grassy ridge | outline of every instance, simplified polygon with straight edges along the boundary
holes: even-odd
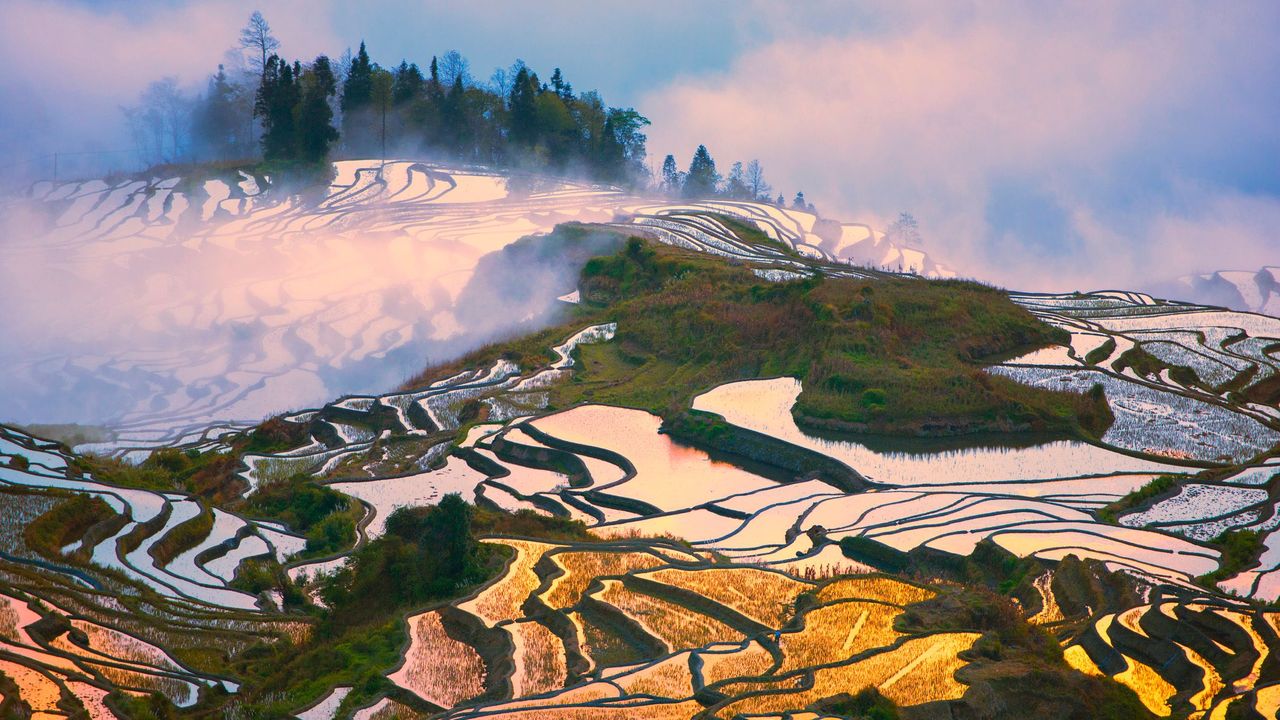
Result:
[[[180,554],[198,545],[208,537],[214,524],[214,514],[208,506],[201,506],[201,512],[194,517],[179,524],[173,528],[149,548],[149,552],[159,565],[163,566],[168,564]]]
[[[1032,388],[982,372],[982,359],[1066,341],[1065,332],[1045,325],[998,290],[972,282],[902,278],[867,280],[817,277],[785,283],[763,282],[746,266],[632,238],[621,253],[588,261],[579,281],[587,311],[619,323],[616,342],[580,348],[583,367],[573,383],[556,393],[559,406],[582,400],[642,406],[670,418],[687,408],[695,395],[726,381],[775,376],[797,376],[805,385],[794,411],[798,421],[813,427],[891,434],[948,435],[988,431],[1063,431],[1097,436],[1112,420],[1100,392],[1085,395]]]
[[[58,557],[62,548],[82,538],[91,527],[116,515],[107,503],[99,497],[87,495],[74,495],[56,505],[30,523],[24,530],[24,540],[28,546],[47,556]]]

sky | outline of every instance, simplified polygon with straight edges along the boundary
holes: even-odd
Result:
[[[0,158],[12,167],[41,168],[45,153],[130,148],[120,112],[152,79],[171,74],[192,89],[202,87],[253,9],[263,11],[289,57],[335,56],[364,39],[374,60],[389,65],[458,49],[480,80],[519,57],[545,74],[558,65],[577,90],[598,89],[611,105],[634,106],[651,119],[649,151],[654,166],[670,151],[684,167],[699,143],[706,144],[724,172],[733,160],[760,159],[770,182],[789,198],[801,189],[825,216],[883,227],[904,210],[918,218],[925,250],[961,273],[1016,288],[1054,290],[1144,287],[1188,272],[1280,266],[1280,4],[1272,2],[856,2],[568,2],[357,2],[330,0],[130,0],[4,0],[0,13]]]

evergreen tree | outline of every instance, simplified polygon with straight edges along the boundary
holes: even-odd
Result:
[[[343,86],[341,108],[344,114],[353,113],[371,106],[372,101],[373,85],[372,87],[373,66],[367,53],[365,44],[362,40],[357,54],[353,60]]]
[[[446,150],[454,157],[462,157],[468,155],[466,124],[465,92],[462,77],[457,75],[442,103],[440,115],[444,132],[443,140]]]
[[[892,241],[898,244],[918,248],[923,244],[919,229],[918,223],[911,212],[901,212],[897,220],[891,225],[886,233]]]
[[[228,81],[224,66],[220,64],[216,75],[210,79],[207,91],[194,115],[192,132],[198,153],[220,159],[232,158],[240,141],[240,132],[243,128],[237,113],[236,100],[236,89]]]
[[[561,70],[559,67],[555,68],[551,77],[551,88],[556,94],[559,97],[566,102],[572,101],[574,98],[572,86],[564,80]]]
[[[336,82],[328,56],[321,55],[316,58],[312,65],[302,76],[300,98],[297,113],[297,158],[303,162],[313,164],[325,161],[331,144],[338,138],[338,133],[332,124],[333,114],[329,99],[336,94]]]
[[[298,100],[298,90],[295,80],[294,69],[276,55],[268,57],[255,103],[255,114],[260,120],[264,130],[261,140],[264,158],[268,160],[290,160],[294,154],[296,138],[293,112]]]
[[[669,194],[674,194],[681,186],[681,179],[674,156],[669,153],[664,159],[662,167],[662,188]]]
[[[509,136],[514,145],[530,148],[536,143],[538,134],[536,101],[538,92],[536,76],[531,74],[525,67],[521,67],[513,81],[509,99],[510,122]]]
[[[345,137],[344,143],[350,152],[365,153],[373,152],[377,146],[379,118],[375,117],[372,107],[373,101],[373,81],[375,66],[370,60],[364,42],[362,41],[348,71],[343,85],[341,103],[343,133]]]
[[[607,118],[603,129],[594,164],[596,177],[611,182],[617,182],[623,180],[626,174],[624,150],[622,145],[618,140],[612,118]]]
[[[709,197],[716,194],[721,177],[716,170],[715,163],[704,145],[698,145],[684,180],[683,191],[684,196],[694,198]]]
[[[398,106],[403,105],[417,98],[424,91],[425,79],[416,64],[412,64],[402,60],[401,64],[395,71],[393,89],[393,103]]]
[[[430,75],[429,77],[428,90],[436,100],[443,95],[443,91],[441,83],[437,58],[433,55],[429,69]]]
[[[792,207],[799,210],[808,210],[808,206],[803,192],[799,190],[793,200]]]
[[[727,179],[724,194],[733,199],[747,199],[752,196],[746,182],[746,175],[742,162],[738,161],[731,166],[731,170]]]

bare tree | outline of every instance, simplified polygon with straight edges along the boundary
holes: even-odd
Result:
[[[770,185],[765,181],[762,166],[758,160],[752,159],[746,167],[746,185],[750,192],[752,200],[758,200],[762,198],[767,202],[769,201],[769,195],[772,189]]]
[[[278,39],[273,36],[269,25],[261,13],[255,10],[240,35],[240,45],[243,49],[254,52],[249,57],[249,64],[260,73],[264,72],[267,60],[270,54],[281,46]]]
[[[457,50],[451,50],[442,57],[439,66],[442,85],[447,88],[454,84],[456,78],[461,77],[464,85],[469,84],[469,62]]]
[[[490,78],[490,84],[491,88],[499,97],[506,98],[510,91],[511,82],[505,68],[496,68],[493,72]]]
[[[193,101],[180,90],[175,77],[166,77],[161,80],[152,82],[140,96],[138,106],[122,108],[143,162],[175,162],[184,154],[186,134],[189,129]]]
[[[345,82],[350,72],[353,62],[353,54],[349,46],[334,64],[334,69],[335,78],[339,86]]]

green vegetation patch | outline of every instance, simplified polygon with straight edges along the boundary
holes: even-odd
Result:
[[[1217,589],[1215,584],[1238,574],[1242,571],[1257,564],[1258,559],[1265,547],[1263,534],[1255,530],[1235,530],[1223,532],[1211,543],[1222,551],[1219,569],[1196,579],[1203,585],[1213,590]]]
[[[1176,488],[1180,478],[1175,475],[1162,475],[1153,479],[1139,488],[1132,491],[1119,500],[1105,507],[1098,511],[1098,517],[1105,521],[1114,523],[1119,515]]]
[[[894,278],[867,280],[819,277],[783,283],[766,283],[742,265],[632,238],[621,253],[588,261],[579,284],[585,305],[619,324],[616,342],[581,347],[583,366],[572,384],[558,391],[558,405],[586,400],[644,407],[669,418],[688,407],[695,395],[726,381],[791,375],[805,384],[794,411],[797,421],[810,427],[889,434],[952,435],[986,431],[1061,431],[1097,436],[1113,421],[1101,393],[1081,394],[1036,389],[983,372],[983,359],[1066,341],[1065,332],[1043,324],[997,289],[971,282]]]
[[[166,565],[183,552],[199,545],[211,532],[214,522],[214,514],[210,508],[202,506],[199,514],[192,518],[179,524],[173,528],[149,548],[149,552],[159,565]]]
[[[81,539],[90,528],[99,523],[111,519],[116,514],[105,501],[98,497],[87,495],[75,495],[59,503],[30,523],[24,530],[24,539],[29,547],[47,556],[59,557],[61,548]]]
[[[306,473],[299,473],[284,481],[265,483],[240,506],[241,511],[254,517],[281,522],[307,538],[304,557],[316,557],[335,553],[352,545],[355,540],[355,526],[364,513],[359,503],[328,487],[311,482]]]

